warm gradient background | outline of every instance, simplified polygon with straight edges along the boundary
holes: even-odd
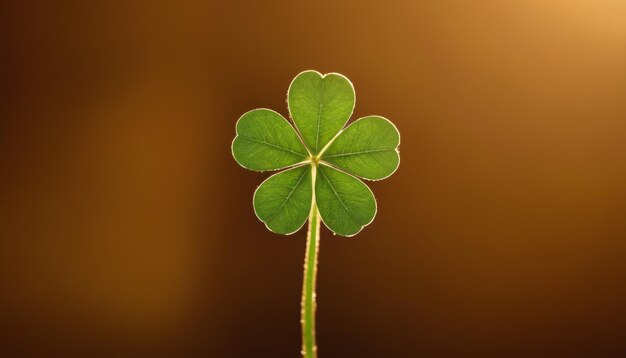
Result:
[[[626,357],[626,2],[617,0],[467,1],[198,2],[134,1],[42,2],[5,0],[1,6],[0,243],[0,355],[4,357],[297,357],[300,346],[299,305],[305,232],[286,237],[270,234],[252,212],[252,193],[266,175],[242,170],[229,154],[237,118],[250,108],[270,107],[286,115],[285,93],[290,80],[303,69],[342,72],[354,82],[358,96],[355,117],[377,113],[392,119],[402,132],[401,167],[390,179],[372,184],[380,209],[375,222],[355,238],[341,238],[322,231],[319,285],[318,335],[321,357]]]

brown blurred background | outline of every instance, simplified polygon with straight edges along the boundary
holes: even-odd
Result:
[[[124,1],[58,2],[6,1],[1,5],[0,234],[0,357],[297,357],[300,348],[299,305],[305,232],[286,237],[270,234],[252,212],[252,193],[266,175],[240,169],[229,153],[237,117],[249,109],[268,106],[286,115],[285,93],[292,77],[304,69],[344,73],[354,82],[358,96],[355,117],[378,113],[394,120],[402,134],[400,170],[388,180],[372,183],[380,208],[376,221],[355,238],[339,238],[323,230],[318,285],[318,339],[322,357],[626,357],[626,2],[616,0],[502,1],[368,1],[343,2],[264,2]]]

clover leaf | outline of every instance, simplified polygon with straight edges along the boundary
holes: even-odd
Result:
[[[396,127],[388,120],[379,116],[368,116],[357,120],[345,128],[355,106],[355,93],[353,85],[345,76],[335,73],[323,75],[316,71],[304,71],[295,77],[289,87],[287,103],[295,128],[277,112],[267,109],[258,109],[247,112],[237,121],[235,138],[232,145],[232,152],[235,159],[242,167],[257,171],[287,169],[270,177],[259,186],[254,195],[254,207],[256,215],[273,233],[290,234],[299,230],[305,223],[315,200],[322,222],[334,233],[344,236],[353,236],[373,220],[377,210],[375,197],[371,191],[360,179],[371,180],[381,180],[391,175],[398,168],[400,135]]]
[[[305,358],[317,358],[317,347],[315,341],[315,316],[316,298],[315,289],[320,221],[337,235],[352,236],[373,221],[377,208],[373,193],[361,180],[381,180],[391,175],[398,168],[400,135],[395,126],[388,120],[379,116],[368,116],[357,120],[345,128],[355,106],[355,93],[352,84],[345,76],[335,73],[323,75],[315,71],[304,71],[295,77],[289,87],[287,101],[290,115],[295,127],[277,112],[267,109],[256,109],[242,115],[236,125],[236,136],[232,144],[232,152],[236,161],[245,168],[257,171],[284,170],[269,177],[255,190],[253,202],[256,215],[273,233],[290,234],[299,230],[309,220],[304,271],[301,318],[302,326],[302,353]]]

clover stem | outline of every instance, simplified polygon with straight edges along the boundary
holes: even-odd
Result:
[[[319,248],[319,242],[320,216],[314,199],[309,218],[309,222],[304,267],[303,287],[301,307],[302,341],[302,354],[304,358],[317,358],[317,348],[315,340],[315,323],[316,295],[315,291],[317,268],[317,259]]]

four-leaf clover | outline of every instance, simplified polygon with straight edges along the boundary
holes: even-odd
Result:
[[[271,176],[260,185],[255,192],[253,202],[256,215],[273,233],[290,234],[299,230],[305,223],[312,209],[316,205],[323,222],[334,233],[344,236],[353,236],[374,219],[377,209],[376,201],[372,192],[360,179],[371,180],[381,180],[393,174],[399,165],[399,153],[400,135],[395,126],[386,118],[379,116],[369,116],[358,119],[344,128],[352,114],[355,104],[355,92],[352,84],[345,76],[335,73],[323,75],[315,71],[305,71],[296,76],[289,87],[287,100],[289,112],[295,128],[280,114],[269,109],[255,109],[242,115],[236,125],[236,136],[232,144],[232,152],[235,159],[242,167],[256,171],[285,170]]]

